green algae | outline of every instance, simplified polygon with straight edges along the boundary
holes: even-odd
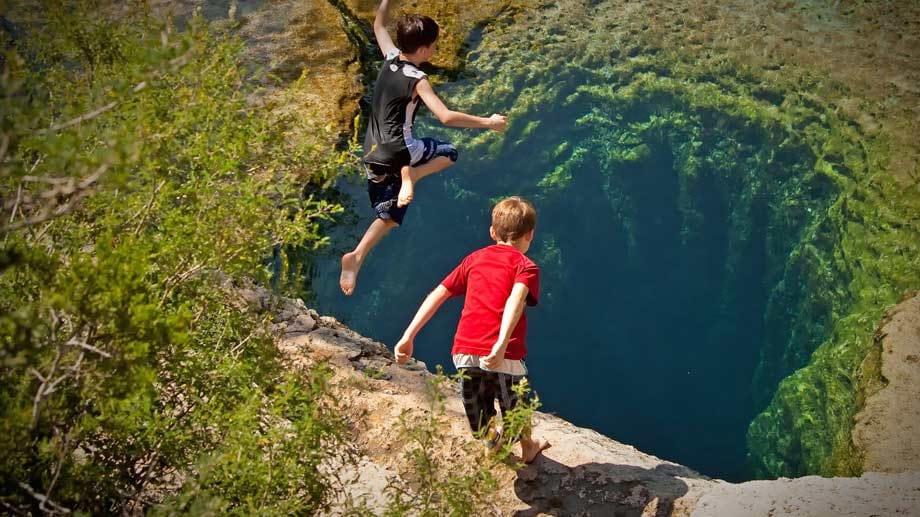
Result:
[[[752,389],[764,410],[748,428],[749,458],[757,477],[860,473],[861,462],[849,436],[863,387],[858,368],[872,346],[872,332],[885,310],[905,292],[920,285],[920,241],[918,187],[897,185],[884,173],[885,143],[862,133],[855,123],[842,117],[813,92],[831,86],[804,71],[792,76],[787,84],[765,79],[759,71],[728,59],[703,67],[675,50],[628,42],[613,36],[602,43],[555,37],[532,22],[527,39],[507,27],[488,34],[477,52],[476,72],[485,79],[480,85],[454,88],[451,95],[460,107],[474,111],[508,111],[512,123],[504,139],[492,134],[454,136],[460,147],[494,159],[517,148],[532,150],[532,167],[545,171],[524,193],[547,203],[563,203],[567,189],[587,164],[603,172],[602,188],[629,237],[632,258],[640,260],[636,201],[631,195],[630,182],[649,171],[643,166],[664,150],[679,176],[678,210],[682,213],[682,238],[686,244],[707,221],[697,199],[706,188],[719,188],[728,200],[730,239],[726,268],[729,279],[744,255],[741,250],[763,230],[767,268],[763,279],[770,292],[764,318],[767,331]],[[561,106],[572,122],[565,142],[559,143],[541,123],[540,108],[547,105]],[[545,258],[561,269],[565,252],[555,245],[558,236],[549,235],[550,250]],[[507,180],[506,192],[521,191],[520,180]],[[755,221],[757,213],[767,213],[766,221]],[[548,270],[560,282],[566,274]],[[722,303],[731,304],[732,293],[726,293]]]
[[[802,475],[812,473],[844,475],[858,475],[862,469],[860,453],[855,449],[850,436],[865,384],[875,382],[874,378],[860,377],[860,366],[872,349],[872,335],[878,322],[889,307],[896,303],[903,293],[918,284],[920,236],[917,225],[918,208],[916,187],[905,189],[883,175],[877,175],[860,185],[839,200],[829,212],[830,225],[836,233],[834,251],[825,267],[849,271],[850,283],[838,297],[848,302],[834,307],[836,317],[831,335],[813,354],[809,365],[783,380],[770,406],[750,425],[751,458],[758,459],[764,475]]]

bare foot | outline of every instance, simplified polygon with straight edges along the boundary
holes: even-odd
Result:
[[[356,278],[360,267],[354,252],[349,252],[342,256],[341,263],[340,286],[343,292],[346,296],[350,296],[354,291],[356,283]]]
[[[414,197],[414,181],[410,178],[403,178],[398,195],[397,202],[397,207],[404,207],[411,203]]]
[[[551,447],[551,445],[548,441],[536,439],[532,439],[530,440],[521,440],[520,442],[522,449],[522,458],[524,462],[528,464],[532,463],[541,452]]]

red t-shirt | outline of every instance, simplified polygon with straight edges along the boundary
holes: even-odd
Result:
[[[520,282],[528,287],[527,306],[537,305],[539,293],[539,267],[513,246],[497,244],[476,251],[467,256],[441,283],[453,296],[466,296],[462,313],[455,336],[452,354],[470,354],[487,356],[498,338],[504,307],[514,284]],[[518,360],[525,357],[526,314],[522,314],[511,335],[504,358]]]

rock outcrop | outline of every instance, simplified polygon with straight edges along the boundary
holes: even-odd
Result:
[[[692,515],[696,517],[748,516],[845,517],[916,515],[920,508],[918,496],[920,477],[917,472],[900,474],[868,473],[858,478],[824,478],[815,476],[767,481],[755,481],[738,484],[721,484],[715,487],[700,500]]]
[[[879,349],[878,366],[885,385],[867,397],[862,409],[858,414],[852,436],[857,447],[864,455],[864,467],[865,471],[892,472],[920,471],[920,294],[907,299],[888,312],[876,334],[876,345]]]
[[[520,470],[502,466],[495,474],[501,485],[492,510],[498,515],[622,515],[648,516],[811,515],[909,515],[920,511],[920,468],[898,474],[868,473],[859,478],[828,478],[810,477],[735,484],[709,478],[686,467],[657,458],[588,429],[580,428],[552,415],[536,413],[534,434],[554,444],[535,463]],[[431,411],[425,383],[432,376],[420,362],[407,366],[396,365],[387,346],[355,333],[332,318],[318,315],[300,300],[277,297],[260,287],[231,287],[252,309],[272,312],[279,347],[292,365],[307,366],[325,361],[335,369],[335,395],[348,415],[359,460],[339,474],[348,489],[342,492],[341,501],[363,501],[372,511],[384,508],[383,488],[390,479],[398,478],[406,449],[392,427],[401,415]],[[458,395],[445,387],[444,455],[462,458],[462,446],[472,440]],[[920,326],[915,318],[912,328],[915,333]]]

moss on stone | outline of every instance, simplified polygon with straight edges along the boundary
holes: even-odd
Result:
[[[446,91],[448,103],[473,112],[508,112],[511,122],[505,138],[489,132],[456,134],[460,147],[493,158],[514,147],[534,149],[533,165],[545,171],[533,185],[535,195],[550,197],[563,194],[577,167],[587,159],[605,167],[609,178],[649,159],[649,141],[668,143],[681,177],[678,202],[688,236],[702,220],[692,196],[701,174],[726,163],[719,181],[743,183],[734,192],[731,228],[741,246],[750,227],[750,208],[754,202],[769,204],[773,236],[767,239],[772,293],[764,318],[769,324],[797,314],[795,325],[770,327],[754,384],[764,410],[749,427],[750,458],[760,476],[858,473],[862,465],[848,435],[864,389],[876,381],[871,368],[859,369],[872,346],[872,329],[883,313],[904,291],[920,287],[920,169],[915,136],[920,129],[906,102],[917,95],[894,80],[895,94],[860,63],[847,62],[854,55],[833,41],[834,31],[807,17],[810,12],[768,2],[740,7],[736,3],[702,0],[686,5],[654,0],[641,3],[611,0],[601,3],[572,0],[554,3],[487,0],[476,2],[405,2],[398,11],[426,12],[441,23],[443,31],[435,67],[447,78],[457,78],[472,57],[478,84]],[[570,143],[549,139],[536,113],[547,103],[564,106],[575,120]],[[636,232],[630,198],[610,183],[604,185],[627,231]],[[821,7],[824,20],[840,15],[859,25],[869,10],[875,18],[898,18],[898,13],[879,13],[872,3],[841,13]],[[869,57],[871,65],[894,69],[918,34],[908,28],[899,55]],[[372,20],[375,0],[345,0],[345,4],[366,24]],[[705,153],[700,120],[718,125],[722,138],[707,137]],[[756,151],[744,146],[752,134],[769,142],[768,148]],[[662,113],[636,113],[644,103],[666,107]],[[789,250],[779,241],[795,232],[796,244]],[[456,186],[458,196],[471,201],[477,194]],[[486,27],[482,44],[472,49],[481,28]],[[801,45],[805,33],[823,38]],[[505,21],[486,26],[498,16]]]
[[[469,49],[469,40],[475,30],[491,22],[495,22],[497,17],[532,8],[537,4],[537,0],[473,0],[469,1],[411,0],[394,4],[391,19],[405,13],[418,13],[427,15],[437,21],[440,27],[438,50],[433,59],[432,63],[438,72],[448,77],[455,77],[463,70]],[[378,0],[344,0],[344,2],[358,18],[370,26],[372,25]],[[390,32],[395,38],[395,27],[391,27]]]
[[[889,152],[885,136],[870,134],[836,106],[832,100],[857,94],[808,67],[787,67],[783,76],[736,59],[732,51],[701,61],[698,55],[641,35],[630,41],[622,35],[636,20],[590,18],[581,4],[519,15],[511,29],[490,32],[477,52],[476,72],[482,83],[452,91],[460,107],[474,111],[507,111],[511,116],[512,145],[538,149],[557,148],[533,124],[542,105],[565,106],[577,120],[569,139],[578,145],[573,152],[541,154],[535,165],[549,171],[535,184],[540,196],[556,196],[573,178],[573,172],[586,158],[614,175],[628,163],[646,160],[650,141],[666,142],[674,152],[682,183],[680,203],[688,233],[699,219],[689,195],[701,169],[724,170],[720,182],[743,181],[736,193],[733,228],[740,232],[751,228],[745,206],[767,194],[771,208],[770,268],[767,277],[773,287],[765,318],[773,327],[765,342],[754,386],[765,409],[749,427],[750,459],[760,477],[810,474],[856,474],[861,470],[860,457],[849,437],[862,386],[858,370],[872,344],[872,331],[883,312],[907,290],[920,285],[920,204],[916,184],[906,189],[886,172]],[[493,135],[456,136],[462,147],[488,149],[482,153],[493,156],[503,145]],[[707,153],[698,153],[700,119],[719,125],[720,136]],[[625,228],[635,228],[629,219],[634,210],[628,195],[621,190],[613,194]],[[590,20],[580,33],[561,39],[552,34],[567,19]],[[760,153],[746,147],[751,132],[771,144]],[[601,26],[627,25],[600,38]],[[662,107],[654,113],[636,113],[648,104]],[[777,241],[794,236],[795,244],[788,250]],[[538,55],[533,52],[533,41],[546,42]]]

